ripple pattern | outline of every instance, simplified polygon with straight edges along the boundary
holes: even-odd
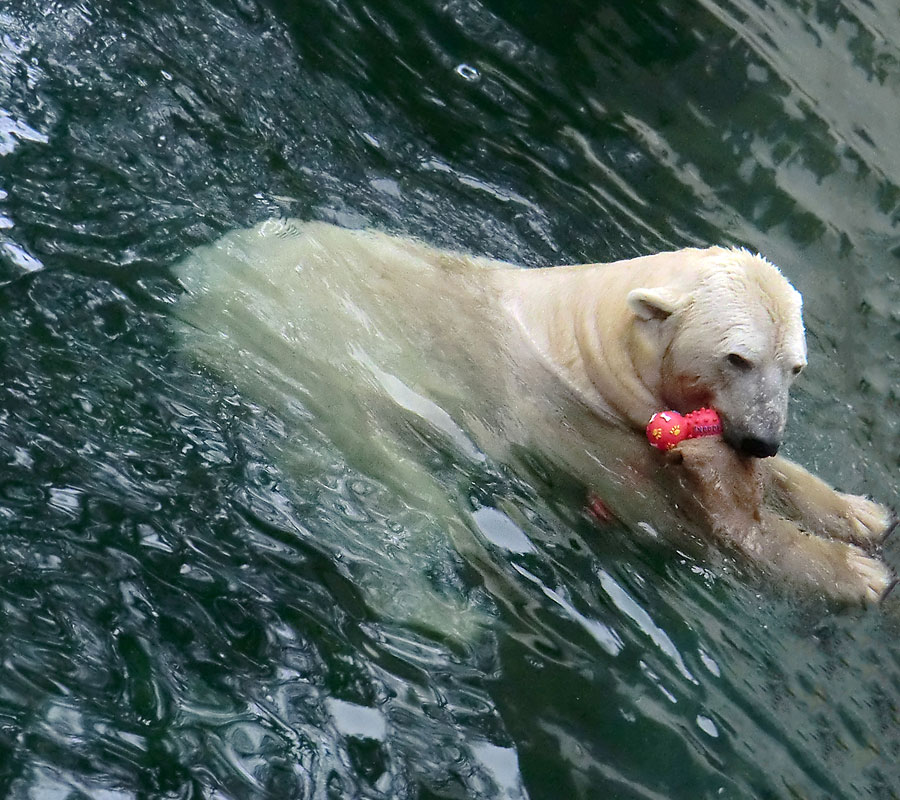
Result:
[[[300,395],[279,409],[265,408],[179,354],[170,319],[179,288],[168,270],[175,260],[226,231],[278,215],[373,226],[532,266],[620,258],[670,247],[716,242],[758,248],[782,266],[806,297],[811,360],[792,411],[790,453],[845,490],[896,500],[900,446],[898,78],[900,19],[891,0],[715,0],[545,4],[505,0],[308,0],[0,1],[0,797],[120,800],[151,798],[893,798],[900,795],[900,606],[837,612],[814,599],[785,596],[703,545],[588,520],[577,488],[529,455],[522,469],[470,458],[427,429],[405,431],[425,481],[449,503],[451,514],[413,503],[334,442]],[[885,557],[897,566],[898,544],[890,542]]]

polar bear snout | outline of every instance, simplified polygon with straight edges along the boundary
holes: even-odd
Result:
[[[774,456],[778,451],[784,437],[788,413],[789,391],[793,376],[787,373],[779,366],[777,357],[770,357],[774,365],[747,368],[731,377],[715,396],[714,404],[722,419],[723,438],[739,455],[756,458],[766,458]]]
[[[757,458],[767,458],[776,455],[782,442],[784,426],[776,424],[769,426],[753,426],[745,424],[733,424],[723,415],[723,438],[727,444],[742,456]]]

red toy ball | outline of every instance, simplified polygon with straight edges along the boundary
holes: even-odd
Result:
[[[646,429],[648,440],[652,446],[664,451],[673,449],[678,443],[687,438],[688,426],[685,417],[674,411],[663,411],[653,415]]]
[[[675,411],[665,411],[654,414],[647,426],[646,433],[649,443],[658,449],[664,451],[671,450],[680,442],[688,438],[694,438],[721,434],[722,428],[721,421],[715,409],[703,408],[684,416]]]

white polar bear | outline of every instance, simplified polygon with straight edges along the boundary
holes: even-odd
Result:
[[[381,478],[416,493],[416,470],[404,470],[409,458],[393,434],[399,414],[423,419],[467,458],[485,452],[514,464],[520,453],[536,450],[601,495],[626,524],[681,515],[681,522],[720,537],[764,567],[843,599],[877,601],[893,586],[892,572],[872,551],[889,531],[890,511],[866,499],[838,493],[796,465],[774,456],[784,433],[789,385],[807,361],[799,295],[771,263],[744,250],[688,249],[605,264],[523,269],[498,261],[438,250],[418,242],[379,233],[288,220],[266,222],[252,229],[229,233],[215,244],[197,249],[175,269],[188,292],[178,304],[187,346],[253,398],[277,409],[288,409],[294,396],[324,421],[333,439]],[[668,458],[651,450],[640,434],[653,412],[669,408],[685,413],[708,404],[716,408],[723,419],[724,438],[686,441]]]

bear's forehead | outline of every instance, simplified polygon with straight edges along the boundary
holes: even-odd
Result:
[[[695,288],[691,305],[691,324],[709,336],[714,347],[763,356],[768,355],[798,363],[805,361],[806,351],[802,312],[802,298],[777,269],[762,258],[739,252],[740,258],[713,265]]]

